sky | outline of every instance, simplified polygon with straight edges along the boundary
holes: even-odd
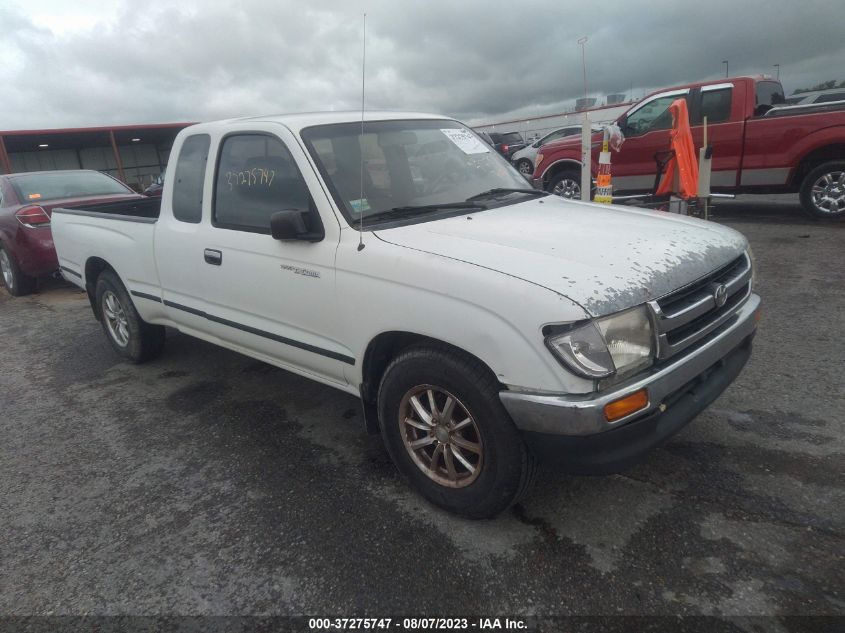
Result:
[[[366,11],[366,108],[436,112],[477,124],[565,111],[585,92],[579,38],[586,36],[587,90],[591,97],[622,92],[638,96],[660,87],[724,76],[726,59],[732,75],[779,72],[787,93],[830,79],[845,80],[845,39],[842,35],[841,0],[618,1],[522,0],[347,0],[343,1],[219,0],[0,0],[0,130],[193,121],[302,111],[360,109],[363,19]]]

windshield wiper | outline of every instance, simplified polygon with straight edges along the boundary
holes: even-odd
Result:
[[[487,209],[486,205],[469,201],[465,202],[461,202],[408,206],[401,206],[369,215],[365,216],[365,222],[369,220],[388,219],[398,219],[445,209]]]
[[[492,189],[485,191],[467,198],[467,201],[471,201],[487,197],[492,197],[498,195],[512,193],[520,193],[532,195],[544,196],[549,195],[548,192],[531,188],[492,188]]]

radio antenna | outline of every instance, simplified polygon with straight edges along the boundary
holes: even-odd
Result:
[[[360,195],[358,200],[360,217],[359,220],[359,244],[357,248],[359,252],[364,248],[363,238],[364,220],[364,165],[363,148],[364,126],[365,90],[366,45],[366,13],[363,14],[362,51],[361,112],[361,133],[359,143],[360,169]]]

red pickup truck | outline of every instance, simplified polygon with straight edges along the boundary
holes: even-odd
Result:
[[[703,117],[708,119],[708,144],[713,147],[711,190],[724,193],[799,193],[804,210],[818,218],[845,219],[845,102],[786,106],[781,83],[764,77],[737,77],[670,88],[653,93],[634,105],[616,121],[626,137],[621,152],[612,154],[613,193],[635,194],[653,191],[657,169],[655,154],[669,150],[671,121],[668,107],[677,98],[687,99],[693,138],[697,148],[703,144]],[[537,157],[534,178],[535,187],[569,197],[580,197],[581,139],[569,137],[545,146]],[[602,136],[599,132],[593,136],[593,174],[597,174],[597,162]]]

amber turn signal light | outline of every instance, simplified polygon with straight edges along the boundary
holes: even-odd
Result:
[[[646,387],[624,397],[609,403],[604,407],[604,413],[607,420],[611,422],[622,418],[647,407],[649,403],[648,392]]]

